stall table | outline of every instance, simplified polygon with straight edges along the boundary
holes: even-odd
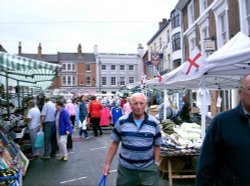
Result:
[[[195,168],[194,162],[196,161],[198,154],[185,154],[180,153],[176,154],[161,154],[161,158],[160,167],[161,171],[163,174],[167,172],[168,174],[168,178],[169,186],[173,186],[173,179],[193,179],[196,177],[195,172]]]

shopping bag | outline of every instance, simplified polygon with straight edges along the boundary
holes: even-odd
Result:
[[[106,177],[107,176],[103,175],[98,185],[99,186],[106,186]]]
[[[86,130],[87,128],[87,119],[85,119],[82,123],[82,130]]]
[[[41,129],[37,134],[36,137],[34,147],[38,149],[42,148],[44,144],[44,133]]]
[[[87,128],[87,119],[83,120],[83,122],[79,121],[79,129],[86,130]]]

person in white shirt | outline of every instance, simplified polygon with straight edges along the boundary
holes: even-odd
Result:
[[[28,102],[29,110],[26,118],[24,118],[24,121],[27,122],[28,126],[29,132],[32,148],[32,152],[33,158],[38,158],[39,156],[39,149],[36,149],[34,146],[37,133],[40,131],[40,118],[41,114],[40,111],[36,105],[34,100],[31,100]]]

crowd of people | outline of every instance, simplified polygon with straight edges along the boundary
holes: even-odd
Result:
[[[42,128],[45,134],[45,140],[44,154],[42,158],[48,159],[54,155],[58,147],[60,154],[59,160],[68,161],[67,144],[67,139],[76,127],[80,128],[79,133],[79,137],[84,133],[84,138],[89,139],[87,128],[88,123],[92,123],[93,132],[94,136],[102,136],[102,130],[100,124],[103,120],[102,116],[105,110],[108,111],[109,122],[114,125],[111,135],[112,141],[109,148],[103,170],[103,173],[106,177],[110,172],[110,167],[120,145],[118,169],[117,185],[121,186],[130,185],[159,185],[159,178],[158,167],[160,159],[160,147],[162,143],[161,131],[159,125],[159,120],[146,112],[147,102],[147,97],[142,93],[134,93],[129,97],[116,100],[114,105],[109,99],[97,100],[96,96],[92,96],[90,100],[85,96],[78,98],[74,101],[68,100],[66,104],[58,100],[54,103],[47,97],[45,103],[41,111],[36,107],[34,100],[29,101],[29,110],[25,120],[28,124],[29,132],[32,145],[32,152],[34,157],[39,157],[39,152],[34,146],[36,135]],[[237,107],[221,113],[214,117],[209,127],[204,141],[202,146],[197,165],[197,173],[196,186],[215,185],[249,185],[250,163],[248,156],[250,155],[249,135],[250,115],[250,74],[243,78],[239,89],[240,101]],[[177,114],[185,122],[190,122],[190,112],[191,108],[186,96],[184,96],[182,109]],[[164,106],[165,102],[160,108],[160,118],[162,118],[162,108],[167,108],[171,105]],[[167,117],[173,116],[172,111],[167,111]]]
[[[94,137],[102,136],[102,126],[114,126],[117,121],[122,115],[127,114],[131,111],[130,104],[125,101],[130,98],[112,99],[105,98],[99,101],[95,96],[86,96],[84,95],[73,99],[69,99],[65,101],[61,100],[52,100],[46,96],[44,105],[39,109],[36,104],[36,100],[30,100],[28,103],[28,113],[24,120],[27,124],[32,148],[32,158],[37,158],[40,156],[44,159],[49,159],[55,156],[58,149],[60,155],[59,160],[68,161],[68,156],[67,149],[71,148],[73,147],[72,136],[73,131],[79,130],[79,138],[90,139],[88,129],[92,127]],[[40,150],[35,147],[35,142],[36,136],[39,131],[44,131],[44,148],[42,157],[40,154]]]

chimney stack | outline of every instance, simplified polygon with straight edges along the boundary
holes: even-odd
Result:
[[[18,51],[18,55],[21,55],[22,53],[22,49],[21,42],[19,40]]]
[[[81,56],[82,52],[82,47],[80,43],[78,46],[78,56]]]
[[[38,50],[38,58],[41,58],[42,56],[42,48],[41,43],[39,43]]]
[[[165,18],[164,17],[160,23],[159,21],[159,29],[161,29],[163,25],[167,22],[167,19]]]
[[[141,43],[138,44],[137,52],[140,57],[142,57],[144,52],[144,49]]]

